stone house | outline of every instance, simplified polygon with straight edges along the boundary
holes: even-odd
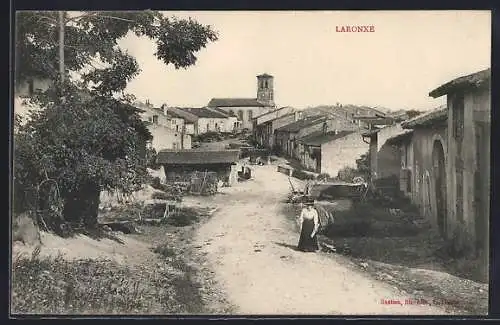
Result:
[[[278,152],[287,156],[295,158],[299,157],[297,149],[297,140],[301,137],[305,136],[313,132],[323,129],[327,119],[325,116],[315,116],[311,117],[307,117],[276,129],[276,148]]]
[[[141,109],[141,118],[146,124],[153,137],[149,145],[157,151],[168,149],[178,150],[181,149],[191,149],[192,143],[191,135],[182,132],[182,128],[174,127],[168,115],[164,115],[164,109],[153,107],[148,101],[144,104],[140,103],[136,103],[135,106]]]
[[[175,115],[183,119],[186,127],[186,133],[190,131],[190,134],[197,135],[209,132],[232,132],[232,128],[228,123],[229,117],[219,112],[206,108],[192,108],[168,107],[168,114]],[[231,129],[227,130],[229,126]]]
[[[295,112],[283,115],[274,119],[265,122],[259,125],[256,135],[256,139],[260,145],[273,151],[277,151],[278,147],[276,137],[277,133],[277,129],[290,124],[298,121],[304,117],[301,111],[295,111]]]
[[[275,109],[274,96],[274,77],[268,74],[263,74],[258,76],[257,77],[257,94],[256,98],[212,98],[207,106],[211,108],[218,108],[232,115],[236,115],[238,119],[242,123],[241,126],[244,129],[253,130],[253,118],[269,111]]]
[[[228,124],[229,116],[225,114],[212,109],[204,108],[180,108],[181,111],[187,112],[196,117],[195,128],[195,134],[201,134],[211,132],[233,132],[233,127],[231,124],[227,130]]]
[[[487,69],[455,79],[437,88],[429,93],[431,97],[436,98],[447,95],[448,118],[447,151],[444,157],[447,157],[446,180],[446,198],[447,232],[458,240],[457,244],[466,247],[473,248],[478,252],[482,252],[487,266],[489,250],[490,181],[491,177],[490,152],[491,120],[491,69]]]
[[[194,135],[195,129],[195,124],[186,119],[165,105],[162,106],[164,116],[166,116],[169,123],[169,127],[174,130],[178,132],[183,132],[189,135]]]
[[[258,116],[253,119],[253,134],[256,140],[259,145],[271,148],[273,143],[269,141],[272,136],[274,131],[272,127],[272,121],[278,118],[295,112],[296,109],[289,107],[282,107],[272,111],[262,114]]]
[[[341,131],[337,130],[328,132],[318,131],[301,138],[298,141],[300,148],[300,155],[298,158],[303,166],[307,169],[322,174],[327,174],[337,176],[339,170],[345,166],[345,160],[348,156],[343,149],[352,150],[357,148],[357,144],[363,144],[360,137],[346,138],[356,131],[345,130]],[[356,156],[366,152],[365,148],[362,153],[356,152]],[[352,139],[358,143],[353,143]]]
[[[306,146],[301,140],[303,137],[316,136],[321,137],[328,133],[329,134],[341,131],[358,131],[358,125],[347,119],[327,113],[322,115],[310,116],[303,119],[304,123],[297,122],[295,125],[291,124],[280,129],[278,131],[289,130],[288,135],[289,141],[291,140],[290,147],[290,156],[299,160],[304,157],[308,157]]]

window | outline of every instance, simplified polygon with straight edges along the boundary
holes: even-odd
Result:
[[[154,124],[158,124],[158,115],[153,115],[152,119]]]
[[[174,150],[177,149],[177,143],[174,142],[173,144],[173,148]]]
[[[179,129],[179,125],[176,125],[176,130],[178,133]]]
[[[234,116],[235,115],[233,110],[229,110],[229,115]]]
[[[207,123],[206,127],[206,131],[209,132],[209,124]]]
[[[248,117],[250,121],[253,117],[253,111],[251,110],[248,111]]]
[[[244,111],[240,110],[238,112],[238,117],[242,122],[243,118],[243,112]]]

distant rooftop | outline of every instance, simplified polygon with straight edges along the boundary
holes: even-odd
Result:
[[[299,139],[299,143],[300,142],[307,145],[314,146],[319,146],[323,144],[337,139],[342,138],[350,134],[355,133],[355,131],[347,131],[343,130],[345,131],[339,131],[338,133],[332,132],[327,132],[325,135],[322,131],[318,131],[306,136]]]
[[[263,107],[268,106],[263,103],[259,101],[255,98],[212,98],[208,104],[207,106],[210,107]]]
[[[272,110],[268,112],[266,112],[255,117],[255,119],[271,114],[284,109],[289,108],[293,110],[295,110],[291,107],[289,106],[286,106],[278,108]]]
[[[326,121],[326,117],[324,116],[313,116],[311,117],[307,117],[279,128],[276,130],[279,132],[292,132],[290,133],[298,132],[305,127],[311,126],[317,124],[322,123]]]

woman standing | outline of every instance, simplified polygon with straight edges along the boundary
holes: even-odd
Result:
[[[319,218],[317,210],[314,207],[314,199],[308,199],[305,204],[298,219],[300,230],[300,236],[298,246],[298,250],[306,252],[312,252],[319,251],[319,248],[317,238],[317,232],[319,228]]]

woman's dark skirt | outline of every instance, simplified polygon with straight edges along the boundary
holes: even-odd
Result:
[[[314,228],[314,220],[304,219],[302,225],[302,230],[300,236],[298,245],[298,249],[301,251],[308,252],[313,252],[319,250],[319,248],[317,238],[317,234],[315,234],[311,239],[311,235]]]

